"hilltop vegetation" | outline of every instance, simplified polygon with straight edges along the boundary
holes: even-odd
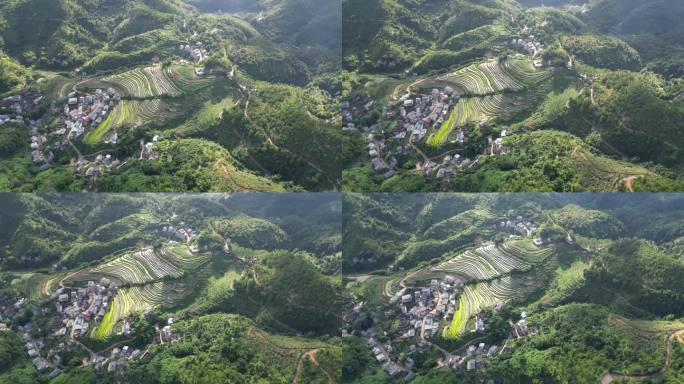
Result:
[[[26,81],[25,77],[26,73],[25,69],[20,65],[0,51],[0,94],[17,89],[24,85]]]
[[[282,187],[269,180],[257,176],[247,170],[243,170],[226,149],[215,143],[203,140],[191,139],[168,141],[161,143],[157,146],[161,158],[157,161],[135,161],[121,174],[111,174],[97,181],[98,189],[102,191],[115,191],[124,190],[133,192],[154,190],[170,192],[193,191],[282,191]]]
[[[176,383],[180,377],[181,382],[193,382],[200,376],[204,382],[225,381],[246,382],[264,380],[273,383],[288,383],[301,353],[317,348],[335,348],[334,346],[321,342],[304,342],[292,337],[279,337],[261,331],[249,320],[239,316],[222,314],[203,316],[178,324],[178,333],[188,336],[171,348],[155,348],[151,351],[153,356],[149,363],[134,367],[126,375],[127,380],[133,383]],[[335,366],[341,363],[333,360],[325,363]],[[325,376],[319,371],[318,376]]]
[[[561,382],[570,376],[580,381],[593,382],[606,370],[637,374],[656,371],[662,366],[665,341],[668,335],[666,330],[658,331],[656,324],[652,325],[655,332],[644,337],[641,330],[623,319],[617,318],[603,307],[585,304],[570,304],[549,311],[530,319],[528,323],[538,325],[547,332],[534,340],[524,340],[513,346],[515,352],[507,355],[493,364],[491,374],[512,382],[523,382],[532,380],[543,380],[547,382]],[[574,359],[580,359],[583,364],[570,363],[570,355]]]
[[[287,237],[286,233],[276,225],[268,221],[243,215],[234,218],[218,220],[212,223],[212,227],[223,237],[241,245],[241,246],[251,248],[269,248],[276,249],[280,247]]]

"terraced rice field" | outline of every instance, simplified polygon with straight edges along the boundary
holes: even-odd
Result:
[[[125,284],[143,284],[152,282],[165,277],[177,278],[183,275],[183,270],[157,256],[155,252],[151,249],[146,250],[124,255],[104,264],[102,264],[90,270],[90,273],[101,275],[114,279]]]
[[[92,337],[96,339],[105,339],[121,330],[116,327],[125,318],[135,313],[139,313],[149,309],[153,309],[168,302],[168,288],[166,282],[158,282],[156,283],[120,289],[112,300],[109,310],[105,315],[98,327],[93,330]]]
[[[183,280],[170,280],[182,278],[187,272],[197,268],[207,261],[207,256],[193,254],[184,246],[175,246],[156,251],[149,249],[123,255],[108,262],[82,272],[78,278],[79,280],[96,277],[108,277],[122,284],[133,285],[119,289],[113,299],[110,307],[99,326],[92,331],[91,336],[96,339],[104,339],[120,331],[121,321],[130,315],[171,303],[178,297],[184,295]]]
[[[468,250],[447,261],[435,266],[433,270],[456,274],[471,280],[489,280],[509,273],[515,270],[520,271],[524,271],[529,269],[533,263],[540,261],[544,256],[549,254],[550,250],[539,251],[537,250],[526,249],[521,245],[510,242],[498,247],[493,244],[486,245],[475,250]]]
[[[209,79],[198,77],[194,74],[194,67],[175,65],[164,69],[165,76],[173,82],[176,87],[184,93],[192,92],[197,90],[210,84]]]
[[[511,110],[507,104],[511,100],[502,94],[497,94],[480,97],[474,97],[461,99],[456,105],[452,111],[450,117],[445,121],[437,132],[428,139],[428,144],[432,146],[439,146],[445,143],[456,129],[472,123],[477,124],[485,124],[503,115],[508,115]]]
[[[511,275],[506,277],[488,282],[465,286],[465,287],[459,299],[459,306],[453,317],[449,327],[445,328],[445,333],[443,336],[449,338],[456,338],[466,333],[468,321],[470,318],[486,308],[493,307],[500,303],[505,303],[513,298],[522,296],[526,291]]]
[[[84,143],[91,145],[101,142],[106,133],[124,126],[130,126],[146,124],[155,120],[161,104],[161,99],[153,99],[151,100],[123,100],[119,102],[105,120],[100,123],[96,129],[90,132],[84,137]]]
[[[163,259],[184,270],[190,270],[195,269],[207,261],[207,257],[204,255],[191,253],[186,246],[178,246],[176,247],[164,248],[159,251],[158,254]]]
[[[526,239],[521,239],[507,242],[501,245],[501,250],[506,253],[511,254],[524,261],[531,264],[538,263],[551,254],[552,250],[549,248],[538,248],[530,241]]]
[[[456,87],[464,93],[474,95],[489,95],[506,91],[518,91],[528,86],[543,80],[549,76],[548,72],[542,71],[536,71],[532,68],[524,61],[508,61],[502,62],[490,61],[484,63],[474,64],[449,74],[438,77],[437,80]]]
[[[428,144],[435,147],[444,144],[461,127],[471,124],[485,124],[501,117],[509,117],[525,108],[533,97],[534,89],[530,89],[522,94],[510,94],[505,91],[523,91],[549,78],[551,72],[534,70],[528,61],[508,61],[501,63],[494,61],[483,63],[475,64],[450,74],[440,76],[431,80],[437,84],[455,86],[461,93],[469,96],[461,99],[455,106],[448,120],[433,134],[428,138]]]
[[[155,252],[150,248],[140,251],[125,254],[100,265],[77,272],[70,277],[69,281],[80,281],[105,277],[112,279],[120,284],[131,285],[143,285],[169,278],[180,278],[188,272],[195,269],[207,261],[207,257],[203,255],[195,255],[186,250],[175,248],[165,248]]]
[[[104,78],[105,82],[111,83],[123,89],[126,96],[141,98],[153,97],[162,95],[155,86],[155,81],[148,77],[149,72],[144,69],[146,68],[139,68]]]
[[[149,98],[165,96],[175,97],[187,92],[191,92],[209,84],[209,80],[202,78],[195,77],[193,67],[177,66],[172,66],[164,68],[160,66],[151,66],[149,67],[139,68],[111,76],[105,77],[103,81],[111,84],[124,91],[125,96],[129,96],[135,98]]]

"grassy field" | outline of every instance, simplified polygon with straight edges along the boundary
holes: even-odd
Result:
[[[298,337],[298,338],[287,336],[271,334],[256,328],[252,328],[247,331],[247,337],[261,350],[268,351],[271,363],[280,369],[294,373],[300,357],[303,353],[312,350],[330,348],[330,345],[320,341]]]
[[[365,84],[365,91],[375,99],[384,104],[385,104],[401,96],[405,92],[405,88],[414,80],[400,79],[396,79],[389,77],[377,75],[363,75],[373,81]]]
[[[186,136],[201,132],[206,129],[212,127],[220,122],[223,111],[233,108],[235,105],[237,95],[229,94],[228,95],[218,100],[213,99],[213,98],[204,102],[199,110],[195,114],[176,129],[177,133],[182,136]]]
[[[619,372],[625,374],[639,374],[659,370],[663,365],[665,361],[666,349],[666,341],[673,332],[684,329],[684,323],[680,321],[661,321],[635,320],[627,319],[617,315],[611,314],[608,319],[608,323],[641,355],[641,360],[651,362],[652,366],[646,366],[636,365],[625,372]],[[658,359],[652,359],[655,355]]]

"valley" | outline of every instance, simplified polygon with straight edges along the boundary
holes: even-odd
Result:
[[[660,222],[661,213],[643,211],[659,207],[672,209],[673,218],[682,214],[678,195],[645,194],[640,196],[593,194],[414,194],[402,195],[382,194],[348,195],[344,198],[349,211],[344,213],[345,251],[342,262],[345,267],[344,337],[357,348],[357,361],[365,364],[344,382],[360,383],[369,377],[380,383],[414,382],[419,383],[533,382],[537,380],[552,383],[574,380],[581,382],[624,382],[655,380],[676,383],[681,362],[673,363],[673,350],[681,349],[682,313],[677,310],[679,284],[674,277],[683,266],[681,254],[669,247],[680,235],[679,231],[661,237],[653,234],[667,232],[671,225]],[[670,271],[663,275],[650,268],[657,264]],[[369,249],[387,250],[369,253]]]
[[[146,382],[160,367],[174,373],[154,379],[158,382],[174,382],[179,375],[209,375],[211,383],[228,371],[236,382],[257,377],[283,383],[323,379],[337,383],[341,344],[332,336],[337,334],[337,310],[339,303],[339,221],[335,213],[340,202],[333,194],[305,198],[304,194],[248,195],[129,195],[87,194],[79,195],[14,195],[17,200],[0,208],[4,229],[0,276],[0,346],[5,357],[0,381],[17,380],[40,382]],[[186,365],[176,351],[193,350],[191,359],[212,359],[212,366]],[[40,251],[43,240],[66,254],[50,255]],[[239,366],[243,358],[270,367],[254,370]],[[316,217],[315,224],[304,224],[308,217]],[[302,204],[306,205],[308,214],[300,211]]]
[[[39,13],[29,11],[43,6],[44,0],[12,1],[0,7],[0,48],[17,69],[14,86],[0,89],[0,123],[4,132],[0,171],[0,189],[8,191],[65,191],[139,192],[324,191],[338,190],[340,186],[338,149],[346,139],[334,128],[340,119],[334,111],[339,95],[336,74],[340,59],[335,57],[337,29],[320,25],[309,25],[319,32],[320,41],[296,41],[299,32],[288,20],[301,4],[282,6],[264,18],[264,3],[225,13],[219,9],[196,8],[188,1],[120,1],[98,5],[75,0],[53,2]],[[23,30],[21,23],[27,19],[38,20],[42,17],[52,22],[38,33]],[[340,17],[331,1],[317,6],[319,18]],[[41,46],[47,39],[61,47],[61,52]],[[93,20],[92,25],[78,25],[84,17]],[[65,34],[66,30],[81,30],[81,35]],[[183,146],[183,154],[168,149]],[[204,156],[190,155],[202,150]],[[51,20],[49,11],[58,16]]]
[[[632,29],[629,36],[610,36],[598,20],[611,7],[624,10],[610,0],[594,2],[562,2],[548,6],[501,1],[484,4],[474,1],[452,1],[440,8],[429,1],[360,4],[352,0],[343,3],[344,91],[341,106],[345,133],[358,136],[358,157],[344,165],[342,190],[356,192],[557,192],[678,191],[681,187],[681,159],[677,135],[682,107],[677,98],[681,91],[681,76],[650,67],[641,45],[634,48],[628,44],[640,30]],[[649,17],[662,17],[668,6],[648,1]],[[562,141],[565,145],[552,147],[548,156],[534,156],[555,141]],[[675,53],[678,43],[668,40],[670,48]],[[371,15],[382,15],[382,19],[364,20]],[[650,105],[650,112],[638,105]]]

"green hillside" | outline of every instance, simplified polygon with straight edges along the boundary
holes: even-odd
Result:
[[[407,377],[422,383],[475,383],[485,381],[513,383],[617,382],[632,381],[675,383],[681,374],[681,336],[684,332],[681,307],[684,288],[678,278],[684,265],[681,257],[679,224],[684,214],[682,199],[675,194],[573,194],[569,193],[475,194],[452,194],[414,193],[353,195],[345,196],[344,243],[355,245],[344,252],[344,331],[351,335],[346,346],[355,361],[346,372],[345,383],[365,383],[371,376],[376,382],[399,383]],[[393,376],[390,368],[396,365],[402,372]],[[391,226],[392,231],[370,231]],[[389,250],[385,256],[376,250]]]
[[[216,10],[211,3],[171,0],[124,0],[120,1],[80,0],[11,0],[0,5],[0,49],[7,54],[0,54],[0,96],[0,114],[36,128],[26,142],[34,148],[18,148],[0,161],[1,189],[15,191],[66,191],[89,190],[118,191],[326,191],[340,188],[338,148],[348,144],[337,128],[339,117],[335,112],[340,93],[337,75],[340,66],[339,9],[331,2],[316,5],[309,2],[266,2],[251,6],[238,2]],[[195,175],[180,183],[175,177],[182,166],[189,166],[200,142],[186,139],[198,139],[210,146],[193,164],[208,170],[206,175]],[[155,149],[141,148],[161,141]],[[109,156],[104,163],[97,155]],[[6,142],[14,139],[9,133]]]
[[[682,81],[678,71],[682,47],[675,20],[682,13],[682,5],[673,1],[621,2],[611,0],[540,2],[473,1],[455,0],[444,2],[394,0],[365,2],[343,1],[344,100],[350,104],[343,112],[351,137],[359,130],[358,154],[344,164],[343,190],[384,192],[447,191],[680,191],[682,159],[680,133]],[[363,151],[363,146],[380,146],[380,150]],[[522,152],[533,155],[525,160]]]
[[[14,381],[111,383],[122,378],[133,383],[195,382],[200,372],[207,382],[264,380],[281,384],[293,381],[339,380],[342,365],[341,342],[337,337],[340,296],[340,201],[334,194],[323,194],[309,199],[305,194],[84,194],[9,194],[0,206],[3,229],[0,241],[0,301],[21,303],[0,309],[0,345],[1,365],[0,382]],[[328,239],[329,248],[315,247],[300,231]],[[306,205],[306,214],[290,209]],[[50,371],[40,364],[49,361]],[[30,334],[29,348],[23,340]],[[59,330],[68,326],[68,333]]]

